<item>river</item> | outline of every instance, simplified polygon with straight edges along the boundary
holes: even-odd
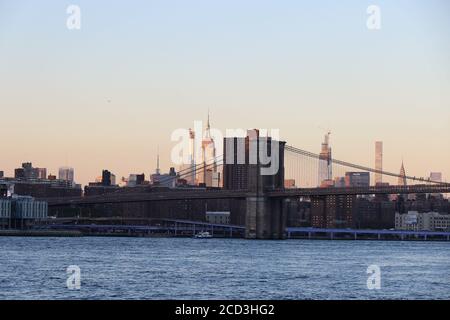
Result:
[[[448,242],[380,241],[336,241],[308,240],[256,241],[237,239],[140,238],[102,237],[58,238],[0,237],[0,299],[429,299],[450,299],[450,247]],[[368,289],[368,266],[379,268],[379,289]],[[76,266],[80,272],[80,289],[73,288],[74,281],[67,283],[69,266]]]

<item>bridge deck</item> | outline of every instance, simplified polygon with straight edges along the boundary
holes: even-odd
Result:
[[[159,192],[137,193],[113,193],[97,196],[93,196],[73,198],[53,198],[45,199],[49,204],[49,206],[59,206],[82,205],[109,203],[125,203],[155,201],[203,199],[243,199],[251,195],[247,190],[202,190],[200,191],[173,191]],[[450,184],[441,184],[439,185],[422,185],[400,186],[382,186],[360,187],[351,187],[337,188],[333,187],[327,188],[300,188],[271,190],[264,193],[264,196],[269,197],[290,198],[288,197],[304,197],[334,195],[365,195],[388,194],[434,193],[450,193]]]

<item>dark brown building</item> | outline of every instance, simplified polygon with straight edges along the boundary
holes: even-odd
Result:
[[[311,202],[311,226],[318,228],[350,228],[354,227],[354,224],[356,212],[355,208],[356,196],[352,195],[329,195],[327,196],[320,196],[312,197]]]
[[[224,154],[223,177],[223,188],[229,190],[245,190],[262,192],[266,189],[271,189],[284,188],[284,150],[285,142],[277,141],[278,145],[277,150],[278,154],[272,154],[272,143],[276,141],[269,137],[265,138],[259,136],[259,130],[249,130],[246,137],[236,137],[224,138]],[[265,154],[272,160],[268,164],[264,164],[264,159],[262,159],[260,154]],[[264,174],[264,171],[270,172],[271,165],[275,166],[276,174]]]
[[[20,195],[27,196],[31,196],[37,198],[67,197],[80,197],[82,194],[82,188],[74,188],[63,184],[46,182],[35,183],[31,182],[22,182],[14,182],[14,193]]]

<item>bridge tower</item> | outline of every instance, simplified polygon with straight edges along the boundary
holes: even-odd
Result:
[[[224,188],[230,190],[248,190],[248,196],[246,200],[245,222],[247,239],[284,239],[287,217],[287,211],[289,207],[289,200],[280,198],[273,199],[266,196],[265,191],[284,188],[284,152],[285,142],[273,140],[269,137],[260,137],[258,130],[249,130],[246,137],[233,137],[224,139],[224,166],[223,170],[224,182]]]

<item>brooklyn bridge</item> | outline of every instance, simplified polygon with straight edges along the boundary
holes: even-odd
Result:
[[[286,235],[288,216],[300,199],[307,199],[319,214],[314,214],[312,225],[321,228],[336,228],[336,220],[346,220],[345,226],[352,226],[354,218],[354,203],[357,197],[364,196],[384,197],[390,195],[404,197],[410,194],[441,194],[450,192],[450,184],[408,175],[401,172],[398,174],[331,158],[325,158],[320,154],[313,153],[279,142],[279,160],[277,173],[270,175],[262,174],[263,168],[268,167],[259,162],[249,163],[249,142],[248,138],[232,138],[235,144],[243,139],[246,155],[244,163],[229,163],[223,160],[227,157],[225,148],[223,155],[214,159],[180,171],[177,175],[165,179],[181,179],[194,173],[198,175],[215,166],[220,166],[223,173],[223,187],[219,188],[124,188],[103,194],[73,198],[51,198],[47,199],[51,213],[59,218],[75,217],[93,218],[97,217],[114,219],[120,216],[131,219],[144,218],[179,219],[202,222],[206,210],[225,210],[231,212],[231,224],[245,228],[245,237],[249,239],[284,239]],[[397,179],[402,183],[391,184],[387,183],[359,186],[338,186],[330,184],[324,184],[320,177],[321,166],[337,175],[349,171],[382,176],[388,179]],[[288,178],[295,182],[295,187],[286,187],[285,182]],[[338,207],[337,203],[344,203],[343,209]],[[237,147],[232,156],[237,157]],[[259,139],[257,145],[259,149]]]

